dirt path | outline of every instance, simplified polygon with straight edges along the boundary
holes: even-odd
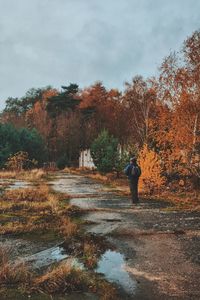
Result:
[[[87,213],[83,215],[84,220],[90,221],[86,227],[87,231],[104,236],[115,245],[117,251],[112,251],[105,253],[98,265],[97,271],[105,274],[108,279],[115,282],[123,288],[128,293],[127,299],[200,299],[199,279],[200,269],[200,232],[199,227],[200,213],[196,212],[182,212],[174,210],[170,204],[159,202],[146,201],[142,200],[138,206],[132,207],[127,197],[120,196],[111,188],[87,178],[80,176],[63,173],[58,173],[52,184],[54,189],[60,192],[65,192],[72,195],[71,204],[87,209]]]

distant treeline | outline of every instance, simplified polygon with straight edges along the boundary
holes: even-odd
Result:
[[[166,177],[183,176],[190,174],[199,177],[200,131],[200,30],[196,32],[184,42],[181,52],[173,53],[166,57],[161,65],[158,78],[144,79],[140,76],[135,76],[131,82],[125,84],[123,93],[116,89],[106,89],[100,81],[87,88],[80,90],[77,84],[71,84],[59,90],[50,87],[29,90],[23,98],[8,98],[1,119],[3,124],[11,123],[15,127],[1,125],[1,138],[4,142],[0,146],[2,167],[9,153],[13,153],[20,149],[25,150],[39,161],[61,161],[68,165],[75,163],[81,149],[89,148],[98,134],[105,129],[116,138],[123,149],[130,149],[136,153],[146,144],[150,150],[155,151],[161,158]],[[4,131],[11,132],[7,135]]]

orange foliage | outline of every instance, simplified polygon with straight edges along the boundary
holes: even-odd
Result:
[[[161,160],[157,154],[153,151],[149,149],[148,148],[146,144],[145,144],[139,154],[139,164],[141,168],[142,172],[142,174],[139,183],[139,189],[151,193],[156,188],[160,188],[165,182],[165,180],[162,174],[163,170],[161,164]]]

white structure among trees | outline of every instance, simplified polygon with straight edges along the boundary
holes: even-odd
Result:
[[[79,158],[79,168],[89,168],[91,169],[96,168],[93,161],[91,154],[90,149],[86,149],[86,150],[81,151]]]

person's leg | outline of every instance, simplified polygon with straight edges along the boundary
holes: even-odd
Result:
[[[133,203],[138,203],[139,202],[138,193],[138,179],[134,179],[133,182],[133,195],[132,199]]]
[[[137,203],[139,202],[138,195],[138,180],[129,180],[129,184],[131,193],[132,203]]]
[[[131,180],[129,180],[129,184],[131,195],[132,202],[133,202],[134,196],[134,190],[133,181]]]

